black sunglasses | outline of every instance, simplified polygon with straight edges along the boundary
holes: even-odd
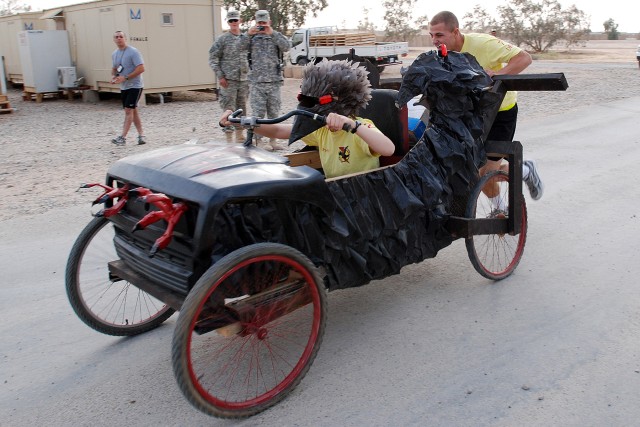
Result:
[[[237,19],[230,19],[226,22],[230,23],[234,23],[240,21]]]
[[[333,96],[328,94],[320,97],[315,97],[304,95],[301,93],[297,93],[297,99],[301,106],[305,107],[310,108],[316,105],[324,105],[333,102]]]

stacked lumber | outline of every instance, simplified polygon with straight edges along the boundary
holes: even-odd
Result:
[[[374,33],[368,32],[356,32],[352,33],[339,33],[316,35],[309,36],[309,45],[313,47],[334,46],[345,46],[368,45],[374,45],[376,42],[376,37]]]
[[[7,95],[0,95],[0,114],[9,113],[13,111],[13,109],[11,108],[9,100]]]

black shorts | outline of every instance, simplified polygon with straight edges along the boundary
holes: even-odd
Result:
[[[132,88],[130,89],[121,90],[121,96],[122,100],[123,108],[130,108],[132,109],[137,108],[137,104],[141,96],[143,88]]]
[[[511,109],[498,112],[491,129],[486,140],[499,141],[513,141],[516,129],[518,107],[516,103]],[[501,157],[488,157],[488,159],[496,161],[501,159]]]

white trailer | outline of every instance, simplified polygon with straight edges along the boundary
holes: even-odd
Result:
[[[13,84],[23,84],[23,72],[19,54],[18,35],[21,31],[34,30],[46,30],[55,29],[55,27],[50,27],[48,23],[39,19],[42,15],[42,12],[26,12],[13,15],[4,16],[0,17],[0,52],[4,60],[4,68],[6,80]]]
[[[221,22],[221,0],[101,0],[71,5],[44,14],[68,31],[72,63],[75,67],[78,78],[82,77],[85,85],[100,92],[120,92],[119,85],[111,84],[111,54],[116,48],[112,36],[117,29],[127,34],[129,44],[141,51],[145,62],[144,85],[146,94],[191,90],[213,89],[217,87],[215,75],[208,64],[208,51],[214,39],[222,33]]]

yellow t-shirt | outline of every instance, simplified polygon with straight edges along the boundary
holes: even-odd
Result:
[[[474,33],[464,34],[464,41],[461,52],[467,52],[473,55],[484,69],[489,69],[496,71],[502,69],[509,60],[521,52],[521,49],[515,46],[494,37],[488,34]],[[517,103],[517,92],[513,91],[508,91],[500,107],[500,111],[510,110]]]
[[[365,141],[357,135],[346,131],[331,132],[325,126],[300,139],[310,146],[317,146],[319,151],[320,158],[326,178],[330,178],[373,169],[379,167],[379,158],[380,154],[373,152]],[[380,132],[373,124],[371,120],[359,118],[356,119],[363,123],[361,126],[368,126]]]

